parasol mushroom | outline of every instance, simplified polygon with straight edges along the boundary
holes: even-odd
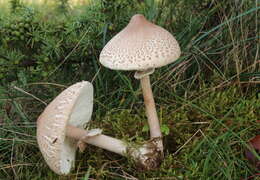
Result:
[[[39,117],[37,121],[37,142],[45,160],[51,169],[58,174],[62,175],[66,175],[70,172],[74,165],[75,158],[77,147],[82,151],[85,149],[87,143],[124,156],[130,156],[145,169],[150,169],[154,167],[158,157],[154,151],[153,144],[147,143],[139,147],[133,146],[118,139],[111,137],[102,134],[102,129],[97,129],[85,130],[84,127],[90,121],[93,107],[93,87],[91,83],[84,81],[75,84],[66,89],[53,100],[45,109]]]
[[[128,25],[108,42],[103,49],[99,59],[101,64],[108,68],[115,70],[135,70],[136,72],[134,77],[140,80],[146,109],[146,113],[150,130],[150,136],[152,141],[157,144],[158,150],[163,154],[163,145],[161,132],[155,104],[151,87],[149,75],[153,73],[155,68],[161,67],[173,62],[179,58],[181,52],[178,43],[171,33],[160,27],[150,22],[141,14],[137,14],[132,17]]]

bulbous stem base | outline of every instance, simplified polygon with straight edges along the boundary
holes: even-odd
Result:
[[[158,142],[161,142],[161,138],[153,138],[147,142],[142,146],[138,148],[132,148],[130,147],[127,149],[129,154],[134,157],[134,159],[137,165],[138,169],[148,171],[146,170],[150,170],[157,169],[160,165],[164,157],[163,152],[162,152],[160,147],[158,147]]]

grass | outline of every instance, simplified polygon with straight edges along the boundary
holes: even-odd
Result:
[[[124,158],[94,147],[89,146],[88,150],[82,154],[77,154],[77,166],[78,170],[66,179],[81,179],[88,171],[91,177],[99,179],[108,178],[119,178],[121,176],[131,176],[139,179],[171,177],[173,179],[214,179],[237,179],[249,177],[247,176],[257,173],[244,157],[245,143],[253,134],[257,134],[259,130],[259,112],[256,111],[260,106],[258,101],[255,96],[242,97],[238,95],[238,88],[233,86],[225,90],[212,91],[201,100],[191,101],[187,101],[181,98],[172,105],[159,105],[159,114],[163,124],[167,124],[170,133],[164,137],[166,156],[164,162],[159,170],[148,172],[139,172],[135,170],[135,166]],[[12,121],[3,125],[1,129],[1,141],[5,146],[1,145],[2,156],[7,163],[1,165],[1,174],[8,179],[15,177],[15,172],[20,179],[30,178],[31,179],[58,179],[58,176],[51,172],[43,161],[35,140],[35,123],[23,122],[15,125]],[[112,109],[104,116],[96,118],[92,125],[94,127],[102,127],[106,134],[132,141],[142,141],[148,138],[148,131],[142,128],[145,124],[144,108],[136,108],[129,109]],[[211,174],[215,174],[213,178]]]
[[[103,45],[122,27],[127,23],[132,11],[122,20],[117,16],[115,22],[108,18],[102,27],[90,26],[91,30],[96,29],[101,46],[97,46],[93,43],[91,55],[88,59],[91,63],[91,68],[78,68],[78,71],[64,71],[66,64],[57,64],[55,72],[46,78],[41,78],[31,81],[21,76],[19,80],[2,84],[0,88],[0,149],[0,179],[30,179],[34,180],[75,179],[187,179],[237,180],[245,179],[256,174],[257,170],[245,159],[244,153],[248,140],[259,133],[260,104],[256,94],[259,90],[259,79],[260,75],[259,56],[259,5],[257,1],[225,2],[205,1],[206,3],[197,4],[192,1],[181,1],[173,3],[166,0],[153,3],[145,0],[138,12],[142,12],[175,35],[181,46],[183,56],[175,63],[157,70],[151,77],[159,116],[163,129],[165,149],[165,159],[158,170],[146,172],[140,172],[130,160],[98,148],[88,146],[86,152],[77,154],[76,168],[69,177],[56,176],[48,167],[39,151],[35,136],[36,130],[36,119],[45,107],[44,102],[48,103],[67,86],[81,80],[89,80],[94,84],[95,92],[95,104],[91,127],[98,127],[103,129],[105,134],[130,141],[140,142],[147,140],[149,136],[139,82],[133,78],[133,72],[115,72],[102,67],[98,62],[98,56]],[[73,56],[87,41],[82,33],[77,42],[79,47],[65,53],[68,57],[65,62],[70,62]],[[118,30],[110,33],[106,28],[111,22]],[[14,85],[23,89],[28,94],[13,88]],[[161,12],[153,6],[166,7]]]

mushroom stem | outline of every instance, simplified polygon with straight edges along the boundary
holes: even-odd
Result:
[[[101,134],[98,133],[93,135],[90,135],[92,130],[88,131],[80,128],[74,127],[76,126],[67,125],[66,132],[66,136],[73,139],[89,144],[99,147],[118,154],[124,156],[130,156],[136,161],[140,168],[148,170],[157,168],[160,164],[161,163],[162,155],[161,151],[158,151],[158,148],[156,142],[152,141],[148,142],[141,146],[137,147],[132,146],[118,139]]]
[[[147,75],[141,78],[140,78],[143,95],[145,107],[146,107],[146,113],[150,130],[150,135],[151,139],[158,138],[158,137],[161,138],[162,136],[160,128],[160,126],[156,110],[155,102],[154,100],[150,82],[150,78],[149,75]],[[162,141],[161,139],[158,143],[158,145],[161,151],[163,151],[163,146]]]
[[[66,136],[77,140],[81,140],[88,144],[90,144],[107,150],[118,154],[122,155],[126,154],[127,148],[126,144],[122,141],[115,138],[100,134],[93,136],[89,136],[88,131],[80,128],[74,127],[76,126],[67,125],[66,132]]]

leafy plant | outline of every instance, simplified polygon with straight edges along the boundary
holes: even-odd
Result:
[[[11,9],[11,12],[14,13],[22,7],[23,7],[23,5],[21,1],[22,0],[9,0],[10,5]]]

